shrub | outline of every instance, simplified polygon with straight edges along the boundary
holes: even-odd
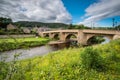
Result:
[[[117,55],[118,53],[114,50],[112,50],[112,51],[107,54],[109,54],[106,58],[106,60],[111,61],[118,61],[119,63],[120,59]]]
[[[85,49],[81,54],[81,59],[82,67],[88,69],[93,69],[101,71],[105,69],[104,65],[105,67],[104,62],[103,58],[99,55],[99,54],[97,49],[93,49],[93,47],[89,47],[85,48]]]

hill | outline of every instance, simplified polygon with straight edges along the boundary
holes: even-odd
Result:
[[[69,26],[67,24],[61,23],[46,23],[40,22],[36,22],[22,21],[17,21],[19,22],[14,22],[15,25],[25,27],[33,27],[38,26],[39,27],[43,27],[56,28],[67,28]]]

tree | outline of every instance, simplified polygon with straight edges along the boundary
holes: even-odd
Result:
[[[0,17],[0,27],[2,28],[6,28],[6,26],[10,23],[12,23],[12,19],[8,18],[6,18]]]
[[[85,26],[82,24],[78,25],[77,26],[76,24],[75,29],[85,29]]]
[[[115,27],[117,30],[120,30],[120,24]]]
[[[73,25],[71,23],[68,27],[68,29],[73,29]]]

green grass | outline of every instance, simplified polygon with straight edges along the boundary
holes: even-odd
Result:
[[[39,41],[48,40],[45,38],[39,38],[41,37],[37,38],[35,37],[32,37],[28,38],[2,38],[0,39],[0,43],[4,42],[2,41],[10,42],[14,42],[16,40],[18,42],[31,41]]]
[[[30,38],[8,38],[0,39],[0,51],[5,51],[14,49],[23,48],[27,48],[31,47],[38,46],[46,44],[49,40],[50,39],[42,38],[38,38],[32,37]]]
[[[2,65],[0,66],[1,68],[0,72],[3,72],[1,73],[0,74],[0,78],[1,80],[9,78],[9,80],[120,80],[120,40],[116,40],[104,45],[102,45],[94,46],[88,50],[88,47],[84,48],[71,48],[58,51],[57,51],[41,57],[35,57],[35,58],[18,61],[17,62],[15,61],[7,64],[3,62],[3,63],[0,64],[6,64],[7,68]],[[87,55],[88,58],[85,58],[85,61],[90,62],[89,61],[89,60],[93,59],[89,57],[92,57],[92,56],[88,56],[90,54],[88,54],[90,51],[93,55],[97,52],[102,60],[103,60],[101,64],[103,63],[105,65],[103,65],[105,69],[104,69],[100,71],[90,67],[90,68],[87,69],[82,66],[85,64],[81,64],[84,62],[83,58],[84,60],[85,53],[87,53]],[[99,62],[101,62],[98,58],[97,62]],[[102,68],[98,67],[95,64],[95,66],[100,69]],[[84,56],[82,57],[81,56],[84,52]],[[93,63],[94,62],[96,62],[96,60],[94,59]],[[94,57],[92,58],[96,58],[95,57],[96,55]]]

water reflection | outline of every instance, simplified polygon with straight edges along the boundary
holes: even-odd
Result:
[[[111,42],[109,41],[111,40],[106,37],[102,37],[106,40],[100,44],[105,44],[109,42]]]
[[[6,61],[12,61],[14,58],[15,53],[16,54],[20,54],[18,58],[19,60],[24,59],[25,59],[37,56],[41,56],[49,53],[54,51],[58,50],[58,48],[47,46],[40,46],[42,47],[37,47],[28,49],[24,50],[26,49],[20,49],[3,52],[0,52],[0,61],[3,60],[4,56],[6,59]]]

